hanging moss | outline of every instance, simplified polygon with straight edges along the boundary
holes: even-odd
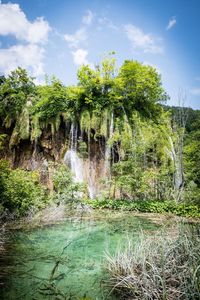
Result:
[[[28,139],[30,135],[30,118],[29,107],[29,103],[27,103],[27,104],[24,108],[20,116],[19,121],[20,125],[19,123],[19,132],[20,138],[24,140],[24,139]]]
[[[110,114],[108,110],[106,109],[102,111],[101,115],[100,132],[99,130],[100,135],[104,136],[107,140],[108,136],[108,123],[111,117],[110,118]]]
[[[19,122],[17,122],[15,126],[11,136],[10,138],[9,145],[10,150],[13,146],[18,144],[20,140],[20,134],[19,136],[20,129]]]
[[[80,121],[80,125],[81,131],[85,131],[86,132],[90,131],[91,127],[91,118],[90,114],[88,110],[84,110],[81,114]]]
[[[99,114],[95,112],[93,112],[91,118],[91,127],[97,134],[99,133],[100,123],[101,119]]]
[[[7,115],[4,120],[4,124],[5,128],[10,128],[13,122],[13,120],[10,115]]]
[[[62,116],[64,121],[67,122],[72,122],[74,118],[73,113],[74,112],[69,111],[61,113],[61,117]]]
[[[30,135],[30,102],[27,102],[15,124],[15,126],[12,133],[9,144],[10,149],[11,148],[15,145],[16,145],[21,141],[19,140],[24,140],[29,139]]]
[[[61,115],[58,115],[54,118],[56,119],[53,119],[47,123],[46,122],[46,127],[47,127],[49,123],[51,127],[51,133],[53,137],[55,135],[55,131],[56,133],[59,129],[61,121],[60,116]]]
[[[80,140],[78,142],[78,154],[80,158],[86,158],[88,157],[87,146],[87,145],[84,141]]]
[[[32,141],[37,139],[41,136],[42,132],[40,124],[38,115],[34,115],[32,119],[32,121],[31,126],[32,124],[31,139]]]

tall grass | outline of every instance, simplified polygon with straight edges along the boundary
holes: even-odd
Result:
[[[107,266],[110,275],[109,284],[112,288],[112,292],[117,294],[120,299],[130,299],[178,300],[200,299],[200,228],[196,227],[188,227],[184,226],[179,229],[178,236],[174,237],[167,236],[167,234],[148,238],[142,235],[138,243],[134,244],[128,240],[126,250],[119,251],[113,256],[106,254]]]

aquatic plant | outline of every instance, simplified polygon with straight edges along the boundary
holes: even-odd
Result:
[[[185,299],[200,299],[200,259],[199,255],[200,249],[200,242],[199,227],[194,227],[190,228],[185,226],[181,227],[177,237],[167,235],[167,232],[163,232],[162,235],[147,238],[143,235],[140,236],[140,240],[134,245],[128,240],[126,250],[118,250],[114,257],[106,253],[107,269],[110,275],[109,284],[112,288],[111,292],[116,293],[122,299],[136,299],[147,300],[156,299],[160,300]]]

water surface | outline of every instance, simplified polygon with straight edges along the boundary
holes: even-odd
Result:
[[[71,218],[61,223],[30,229],[11,230],[8,236],[1,271],[4,275],[4,283],[0,299],[13,300],[18,299],[28,300],[33,299],[37,300],[50,299],[85,299],[89,300],[116,299],[110,292],[109,288],[105,283],[107,276],[104,259],[105,252],[114,253],[118,247],[126,246],[127,238],[132,239],[136,242],[141,230],[145,230],[150,234],[160,227],[144,217],[137,217],[129,213],[107,213],[103,212],[100,214],[93,214],[89,216]]]

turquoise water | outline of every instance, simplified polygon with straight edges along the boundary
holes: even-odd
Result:
[[[33,299],[37,300],[50,299],[90,299],[94,300],[105,299],[116,299],[110,292],[109,287],[105,284],[108,275],[105,269],[105,252],[114,253],[118,247],[122,247],[126,245],[128,237],[136,242],[141,230],[148,231],[150,235],[152,231],[158,230],[159,227],[146,218],[134,216],[128,213],[107,213],[103,212],[100,214],[93,214],[88,216],[69,219],[61,223],[30,229],[11,230],[8,235],[6,245],[6,250],[1,260],[2,264],[1,269],[3,276],[4,283],[0,299],[12,300],[19,299],[28,300]]]

